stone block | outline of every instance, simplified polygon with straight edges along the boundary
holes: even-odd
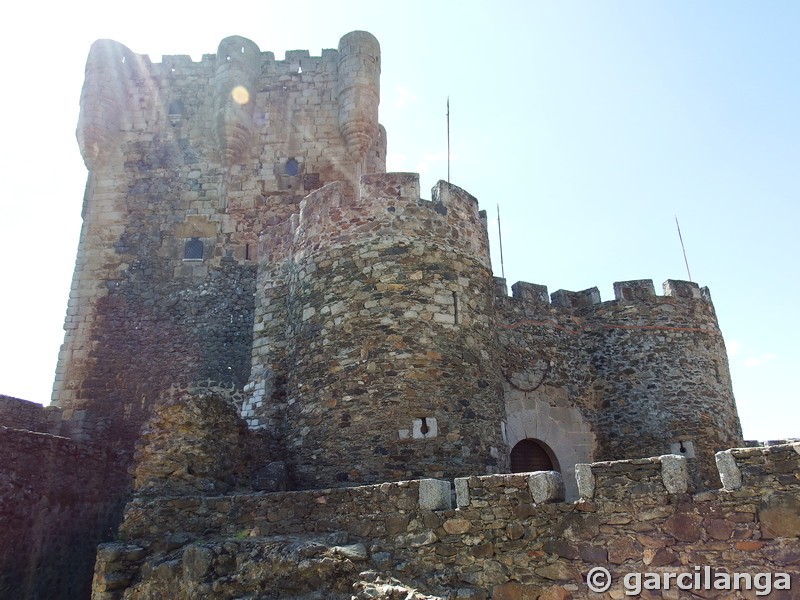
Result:
[[[688,470],[687,459],[679,455],[670,454],[659,457],[662,467],[661,474],[664,485],[667,491],[672,494],[685,493],[688,491]]]
[[[722,452],[716,452],[715,457],[716,464],[719,472],[721,481],[724,489],[728,491],[739,490],[742,486],[742,475],[736,463],[736,461],[731,451],[727,450]]]
[[[470,501],[469,484],[469,477],[461,477],[454,480],[456,496],[456,507],[461,508],[469,506]]]
[[[452,499],[450,481],[431,479],[424,479],[419,481],[419,508],[431,510],[448,510],[452,508]]]
[[[531,473],[528,477],[528,486],[535,503],[539,504],[543,503],[564,501],[565,495],[565,489],[563,479],[561,473],[554,471],[543,471]]]
[[[595,478],[590,464],[575,464],[575,474],[580,498],[588,500],[594,498],[595,488]]]

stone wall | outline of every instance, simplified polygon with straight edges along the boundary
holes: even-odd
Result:
[[[663,296],[656,296],[650,280],[615,283],[615,300],[602,303],[596,287],[582,292],[556,291],[549,298],[546,287],[521,282],[514,285],[511,299],[501,292],[497,299],[510,446],[524,438],[535,438],[560,447],[553,449],[569,467],[576,460],[611,460],[676,452],[683,453],[698,463],[697,487],[715,487],[719,484],[713,458],[714,452],[743,443],[733,396],[725,348],[708,291],[694,283],[667,280]]]
[[[113,539],[128,489],[120,489],[119,482],[125,472],[120,473],[119,457],[110,451],[55,435],[0,426],[0,521],[2,528],[0,539],[0,598],[69,600],[89,597],[96,544]]]
[[[147,598],[150,589],[171,589],[174,598],[191,598],[187,590],[204,590],[208,598],[223,598],[233,594],[281,594],[281,590],[303,590],[328,566],[322,585],[330,598],[347,598],[352,583],[375,577],[393,578],[424,593],[446,598],[618,598],[625,595],[624,576],[629,573],[724,572],[789,573],[793,591],[774,591],[772,598],[793,598],[800,585],[800,500],[800,444],[731,450],[721,460],[728,472],[739,471],[741,478],[729,488],[690,495],[686,458],[676,456],[583,465],[578,469],[582,499],[574,503],[557,502],[558,492],[547,473],[484,476],[457,479],[453,503],[450,481],[423,480],[350,488],[270,494],[138,499],[129,505],[121,532],[125,542],[101,546],[95,577],[94,599],[118,598],[126,588],[126,599]],[[270,580],[268,589],[255,575],[277,565],[275,545],[307,548],[288,566],[289,551],[280,564],[281,581]],[[609,570],[615,583],[602,596],[588,591],[585,576],[595,566]],[[753,592],[730,596],[713,589],[679,597],[755,597]],[[674,589],[662,597],[677,597]]]
[[[0,425],[10,428],[27,430],[37,432],[59,434],[61,429],[62,419],[61,410],[56,407],[44,407],[40,404],[0,394]]]
[[[377,124],[379,45],[371,35],[356,31],[342,39],[342,52],[327,49],[317,58],[304,51],[291,51],[283,61],[239,35],[222,40],[216,53],[194,63],[186,56],[167,56],[158,64],[112,40],[98,40],[88,54],[77,137],[89,174],[83,208],[84,221],[65,325],[66,335],[58,363],[53,399],[69,419],[77,410],[87,413],[87,438],[103,440],[130,451],[152,405],[170,385],[210,379],[243,388],[250,376],[258,236],[264,227],[282,222],[297,211],[301,197],[335,179],[353,181],[358,171],[385,171],[386,132]]]

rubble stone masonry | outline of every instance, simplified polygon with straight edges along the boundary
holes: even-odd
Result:
[[[626,573],[693,573],[696,566],[727,572],[790,574],[792,590],[774,590],[770,598],[795,598],[800,584],[800,444],[728,450],[722,462],[742,475],[737,486],[693,494],[687,493],[690,480],[686,459],[677,455],[580,465],[580,501],[563,503],[556,487],[541,484],[547,473],[528,473],[455,479],[455,503],[451,497],[451,481],[418,480],[359,487],[262,494],[158,498],[138,497],[128,506],[121,532],[124,541],[100,547],[93,588],[95,600],[149,598],[153,590],[170,590],[170,598],[289,597],[313,591],[331,598],[350,598],[355,586],[382,576],[424,593],[426,598],[623,598]],[[674,588],[644,595],[661,598],[755,598],[755,590],[729,593],[719,590],[680,591]],[[605,594],[588,590],[585,576],[595,566],[608,569],[614,582]]]

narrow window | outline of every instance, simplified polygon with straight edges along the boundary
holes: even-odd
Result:
[[[422,416],[421,421],[421,425],[420,430],[423,435],[426,435],[430,430],[427,422],[427,418]]]
[[[203,242],[198,238],[196,237],[186,241],[184,251],[184,260],[202,260],[204,252]]]
[[[285,174],[289,176],[297,176],[299,172],[299,165],[298,161],[294,158],[290,158],[286,161],[285,168]]]
[[[168,118],[170,122],[173,126],[177,125],[181,121],[184,111],[184,106],[182,100],[174,100],[169,103],[168,110]]]
[[[457,292],[452,293],[453,298],[454,312],[454,323],[458,325],[460,321],[459,308],[459,300]]]
[[[245,260],[250,260],[250,245],[248,242],[245,246]]]

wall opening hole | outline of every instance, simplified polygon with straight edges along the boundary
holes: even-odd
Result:
[[[184,249],[184,260],[202,260],[204,251],[203,243],[200,239],[196,237],[186,241]]]
[[[552,451],[545,443],[535,439],[524,439],[517,443],[511,451],[511,471],[515,473],[538,471],[560,471],[560,467],[557,459]]]
[[[245,52],[245,48],[243,45],[241,48],[241,53],[244,53]]]
[[[436,417],[429,416],[427,417],[414,418],[412,421],[412,427],[411,434],[413,439],[420,440],[432,439],[438,437],[438,425]]]
[[[285,174],[289,176],[297,176],[299,172],[299,163],[294,157],[290,157],[286,162],[284,169]]]
[[[454,323],[459,325],[459,300],[457,292],[453,292],[452,295],[453,299],[454,311]]]
[[[696,456],[694,445],[691,440],[680,440],[670,444],[670,453],[682,456],[688,459],[697,457]]]
[[[168,110],[168,118],[170,122],[173,126],[177,125],[180,121],[184,112],[184,106],[181,100],[174,100],[169,103]]]
[[[245,260],[250,260],[250,244],[248,243],[249,244],[245,244]]]

